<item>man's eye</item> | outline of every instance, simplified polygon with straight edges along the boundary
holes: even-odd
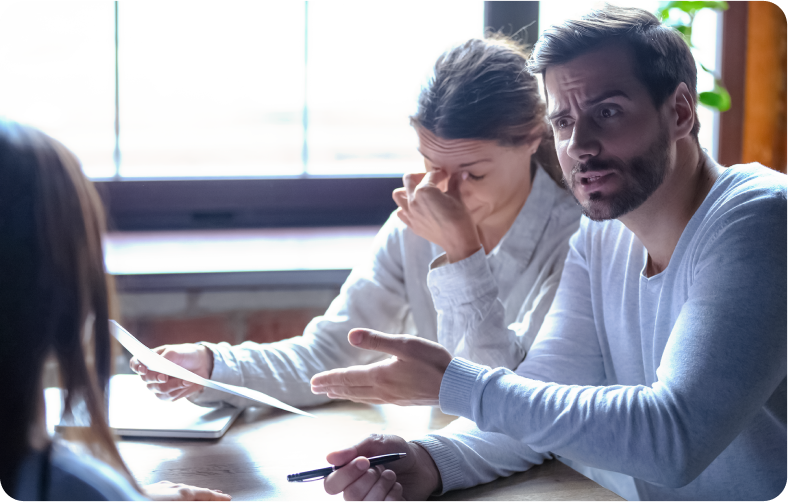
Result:
[[[558,129],[562,129],[566,127],[568,125],[568,121],[565,119],[560,119],[556,121],[556,126]]]
[[[481,180],[486,176],[482,175],[479,175],[479,176],[468,173],[468,178],[472,180],[477,181]]]
[[[610,118],[614,116],[618,113],[616,110],[609,108],[604,108],[600,110],[600,114],[602,118]]]

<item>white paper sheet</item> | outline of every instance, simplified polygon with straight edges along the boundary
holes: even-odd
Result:
[[[315,416],[284,403],[261,392],[246,388],[217,382],[202,377],[172,362],[157,354],[143,344],[115,321],[110,320],[110,329],[116,339],[134,356],[151,370],[184,380],[246,398],[294,413],[315,418]]]

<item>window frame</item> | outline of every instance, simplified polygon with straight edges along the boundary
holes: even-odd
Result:
[[[396,206],[390,193],[403,184],[400,176],[323,176],[307,174],[293,177],[162,179],[115,179],[94,181],[107,209],[110,230],[128,231],[141,230],[175,230],[217,228],[247,228],[370,225],[382,225]],[[484,8],[484,26],[510,33],[516,32],[519,27],[538,22],[538,1],[505,2],[487,1]],[[534,24],[527,30],[534,38],[538,31]],[[116,134],[120,126],[117,121],[120,112],[116,100]],[[116,148],[116,162],[120,153]]]
[[[391,195],[393,190],[403,185],[400,177],[368,177],[362,178],[309,176],[294,178],[151,180],[94,181],[108,211],[108,226],[110,230],[128,231],[143,230],[172,230],[222,228],[247,228],[376,225],[382,224],[396,207]]]

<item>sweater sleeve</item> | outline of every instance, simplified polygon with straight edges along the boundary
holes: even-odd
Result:
[[[428,451],[439,470],[442,484],[441,493],[474,486],[530,469],[532,466],[541,464],[553,456],[545,453],[538,453],[519,441],[503,434],[481,432],[472,421],[461,419],[456,420],[436,434],[430,434],[414,441]]]
[[[673,326],[656,372],[657,381],[649,386],[568,385],[522,377],[504,369],[493,370],[455,358],[444,375],[440,395],[441,407],[445,412],[470,418],[483,431],[504,433],[523,442],[538,452],[552,452],[590,466],[622,473],[659,485],[680,488],[695,479],[749,424],[786,377],[786,237],[785,194],[780,197],[768,197],[758,203],[757,211],[747,207],[718,217],[718,224],[707,230],[706,245],[698,249],[686,298]],[[582,267],[567,261],[562,282],[584,277]],[[555,359],[567,373],[574,370],[563,363],[573,360],[573,356],[556,352]],[[556,350],[569,349],[575,344],[555,345]]]
[[[321,371],[358,364],[366,364],[382,358],[379,353],[355,348],[348,343],[347,334],[351,328],[364,327],[391,333],[402,332],[409,310],[409,305],[404,281],[401,226],[395,218],[390,218],[375,238],[374,251],[368,262],[354,268],[337,297],[331,304],[325,314],[314,319],[307,326],[302,336],[266,344],[246,342],[233,346],[225,342],[217,344],[203,343],[214,353],[214,369],[211,378],[220,382],[247,387],[263,392],[294,406],[309,406],[329,401],[325,396],[311,394],[309,382],[312,376]],[[224,402],[240,407],[251,405],[248,400],[215,390],[207,389],[192,399],[195,403],[208,406]]]

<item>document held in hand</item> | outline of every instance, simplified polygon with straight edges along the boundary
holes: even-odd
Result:
[[[115,321],[110,320],[110,329],[113,335],[130,353],[151,370],[184,380],[246,398],[290,412],[315,418],[313,415],[286,404],[261,392],[246,388],[218,382],[204,378],[168,360],[154,352],[138,340]]]

